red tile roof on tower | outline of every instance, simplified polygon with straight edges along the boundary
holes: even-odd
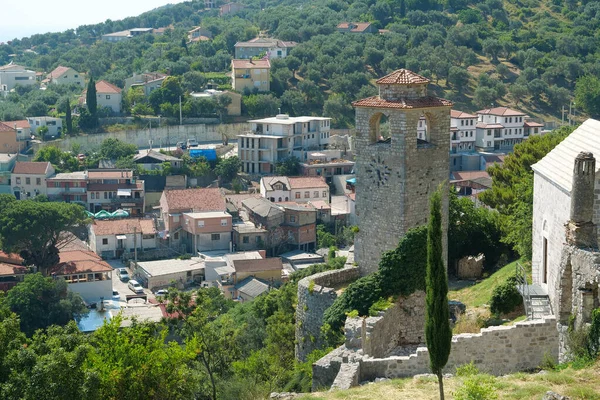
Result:
[[[405,69],[399,69],[381,78],[376,81],[377,84],[426,84],[430,82],[428,79],[409,70]]]
[[[419,108],[442,107],[450,107],[454,104],[451,101],[437,97],[429,96],[413,99],[404,99],[397,101],[392,101],[379,98],[379,96],[374,96],[351,103],[355,107],[378,108],[408,109]]]
[[[208,211],[225,211],[226,207],[225,196],[221,193],[221,189],[217,188],[199,188],[195,189],[164,190],[164,193],[170,212],[177,210],[192,210],[197,212]]]
[[[481,110],[477,111],[477,114],[487,114],[491,115],[508,116],[523,116],[526,114],[525,113],[518,111],[505,107],[496,107],[494,108]]]
[[[50,166],[50,162],[16,162],[13,171],[14,174],[25,174],[40,175],[44,175]]]
[[[239,69],[266,68],[271,68],[269,60],[261,59],[262,60],[239,59],[232,60],[232,64],[235,69]]]
[[[121,89],[118,87],[104,80],[103,80],[96,82],[96,92],[98,93],[102,93],[117,94],[121,93]]]
[[[61,76],[71,68],[69,67],[59,66],[56,68],[51,72],[47,75],[47,78],[57,78]]]
[[[465,112],[456,110],[451,110],[451,118],[461,119],[464,118],[477,118],[477,116],[475,115],[469,114]]]

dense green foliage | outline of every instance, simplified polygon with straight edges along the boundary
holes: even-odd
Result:
[[[150,101],[125,109],[135,115],[151,113],[174,117],[178,110],[178,96],[182,94],[183,112],[187,116],[222,115],[223,105],[194,99],[187,94],[211,81],[226,89],[230,83],[225,75],[229,68],[236,42],[250,40],[262,30],[281,40],[293,40],[300,43],[285,60],[272,59],[271,94],[244,93],[243,112],[252,117],[275,114],[279,108],[291,114],[324,114],[332,117],[336,127],[353,125],[351,101],[374,94],[372,79],[403,66],[433,79],[435,92],[450,98],[467,111],[493,104],[525,104],[534,112],[558,117],[563,106],[569,106],[577,79],[585,75],[599,77],[597,36],[600,29],[600,3],[596,1],[526,0],[409,1],[405,0],[333,0],[329,1],[305,0],[300,3],[290,0],[244,0],[246,8],[236,15],[217,16],[218,10],[205,10],[202,1],[186,2],[154,10],[135,17],[79,27],[75,30],[31,36],[0,46],[0,65],[12,61],[47,73],[58,65],[66,65],[122,87],[125,79],[135,72],[154,71],[170,73],[175,79],[166,94],[156,90]],[[170,27],[163,35],[146,34],[116,43],[100,42],[100,35],[135,27]],[[33,100],[23,97],[21,88],[5,102],[0,102],[0,119],[13,119],[33,105]],[[387,29],[385,35],[337,33],[336,25],[343,21],[370,21],[375,28]],[[199,25],[213,33],[211,42],[186,43],[187,30]],[[53,106],[57,103],[49,99],[43,104]]]
[[[59,246],[69,240],[67,233],[76,231],[87,218],[83,207],[75,203],[43,202],[32,200],[23,200],[10,203],[0,211],[0,235],[1,249],[9,253],[18,253],[23,257],[25,265],[35,265],[46,276],[48,269],[58,263],[59,259],[58,252]]]
[[[38,329],[44,329],[54,324],[65,325],[74,318],[78,319],[88,311],[79,295],[67,290],[67,283],[63,280],[54,280],[38,273],[25,275],[24,281],[8,292],[5,296],[0,298],[0,307],[5,307],[20,316],[20,326],[22,331],[30,337]]]
[[[501,255],[509,253],[511,248],[501,241],[503,234],[500,213],[484,207],[477,207],[470,199],[463,197],[459,198],[454,190],[450,190],[449,199],[448,255],[448,264],[451,272],[456,261],[463,257],[483,253],[485,257],[485,267],[490,268],[495,267]]]
[[[300,161],[297,157],[292,156],[284,159],[277,162],[275,166],[275,174],[282,176],[295,176],[299,175],[301,170]]]
[[[496,315],[506,314],[513,311],[523,303],[523,299],[522,296],[517,289],[517,278],[514,274],[505,282],[494,288],[490,301],[490,311]]]
[[[430,202],[430,212],[427,230],[427,244],[426,297],[425,334],[429,355],[430,367],[433,374],[437,375],[440,389],[440,399],[444,400],[442,371],[448,360],[451,348],[452,332],[450,326],[448,300],[447,296],[448,290],[448,278],[443,256],[442,209],[441,201],[442,193],[442,186],[432,196]]]
[[[514,152],[506,156],[503,164],[490,167],[488,171],[493,181],[492,189],[483,192],[480,197],[482,202],[498,211],[501,216],[501,221],[504,234],[502,240],[513,247],[521,257],[531,259],[533,204],[533,171],[530,167],[541,159],[567,136],[574,129],[571,127],[563,127],[549,134],[542,136],[532,136],[527,140],[515,146]]]

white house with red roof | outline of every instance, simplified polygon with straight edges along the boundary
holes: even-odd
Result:
[[[237,42],[235,45],[235,59],[247,59],[259,56],[262,54],[266,55],[268,59],[281,58],[285,58],[291,49],[298,45],[293,41],[284,41],[273,38],[258,37],[246,42]]]
[[[98,108],[102,107],[106,107],[111,109],[114,113],[119,114],[121,113],[122,94],[122,90],[118,87],[104,80],[96,82],[97,104]],[[85,89],[82,96],[83,104],[86,104],[85,99],[87,91]]]
[[[525,113],[505,107],[496,107],[494,108],[477,111],[478,121],[476,127],[476,145],[477,149],[487,151],[498,150],[511,151],[515,145],[521,142],[537,129],[541,129],[542,124],[532,121],[528,121],[528,117]]]
[[[79,86],[84,87],[84,76],[72,68],[63,66],[58,66],[51,72],[47,76],[47,80],[48,84],[67,85],[75,84]]]
[[[54,175],[55,171],[54,167],[48,162],[16,162],[11,177],[12,192],[17,199],[30,199],[35,197],[38,195],[47,195],[47,179]]]
[[[478,116],[461,111],[455,110],[451,110],[451,153],[464,152],[470,152],[475,151],[476,133],[476,129]]]
[[[111,300],[113,291],[112,278],[113,268],[93,252],[85,250],[81,250],[61,249],[59,253],[59,263],[48,271],[55,279],[62,279],[66,281],[68,290],[79,293],[86,303],[99,302],[102,298],[105,300]]]
[[[329,186],[325,181],[323,177],[297,177],[275,176],[261,178],[260,185],[260,190],[261,196],[273,202],[286,202],[290,201],[300,203],[319,201],[323,201],[329,204]]]

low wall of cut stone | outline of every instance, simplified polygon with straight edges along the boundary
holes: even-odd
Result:
[[[360,276],[359,269],[355,267],[346,267],[342,269],[322,272],[302,279],[298,282],[296,317],[295,348],[296,359],[300,361],[305,361],[307,356],[314,350],[322,347],[325,344],[321,337],[321,328],[323,324],[323,317],[324,313],[333,303],[337,297],[336,291],[332,287],[356,280]]]
[[[462,334],[453,336],[451,353],[444,371],[453,373],[456,367],[473,362],[480,371],[494,375],[500,375],[537,368],[541,365],[546,354],[557,361],[558,356],[558,332],[556,328],[556,321],[554,317],[541,320],[519,322],[512,326],[504,326],[485,328],[478,334]],[[361,363],[361,381],[374,379],[378,377],[396,378],[412,376],[429,372],[429,355],[426,347],[420,347],[415,354],[405,357],[391,357],[380,359],[364,357]]]

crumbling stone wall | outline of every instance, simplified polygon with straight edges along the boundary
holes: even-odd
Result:
[[[345,344],[347,349],[362,349],[363,355],[378,358],[385,357],[398,347],[408,345],[419,345],[425,343],[424,327],[425,323],[425,291],[418,291],[408,296],[401,297],[389,308],[375,317],[365,317],[347,318],[345,326]]]
[[[307,356],[314,350],[323,346],[324,342],[321,336],[321,328],[323,324],[323,317],[324,313],[333,303],[338,296],[332,286],[354,281],[360,276],[359,269],[355,267],[346,267],[342,269],[322,272],[302,279],[298,284],[296,313],[295,352],[296,360],[305,361]]]
[[[457,271],[457,275],[459,279],[477,279],[481,278],[483,270],[483,265],[485,257],[482,253],[477,256],[469,256],[461,258],[458,262]]]
[[[558,334],[555,317],[545,317],[545,319],[519,322],[512,326],[504,326],[485,328],[478,334],[462,334],[453,336],[450,356],[444,371],[453,373],[456,367],[472,362],[483,372],[495,375],[501,375],[535,368],[539,366],[547,355],[556,360],[558,356]],[[350,385],[355,381],[361,382],[383,377],[390,378],[407,377],[429,372],[429,355],[426,347],[420,347],[410,356],[395,356],[380,358],[366,356],[359,352],[342,346],[313,364],[313,388],[316,382],[321,387],[331,386],[335,380],[339,387]],[[350,376],[350,382],[343,382],[339,372],[344,371],[348,377],[350,369],[344,367],[343,363],[358,363],[359,367],[351,370],[358,370],[359,377]],[[338,374],[332,379],[333,372],[337,370]]]

